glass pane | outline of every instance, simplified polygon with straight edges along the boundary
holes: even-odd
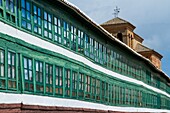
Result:
[[[44,31],[44,36],[47,37],[48,36],[47,31]]]
[[[42,74],[43,75],[44,74],[40,73],[40,82],[42,82],[43,78]]]
[[[25,79],[28,80],[28,70],[25,69],[24,71]]]
[[[38,27],[36,26],[34,26],[34,32],[38,33],[36,32],[38,32]]]
[[[27,19],[30,20],[31,18],[30,12],[27,11]]]
[[[42,18],[38,17],[38,25],[41,25],[41,19]]]
[[[29,69],[33,70],[32,69],[32,62],[33,61],[29,60]]]
[[[27,68],[27,60],[28,59],[24,58],[24,68]]]
[[[11,12],[14,13],[14,4],[12,2],[10,5]]]
[[[38,28],[38,33],[41,34],[41,28]]]
[[[29,23],[27,23],[27,29],[31,30],[31,24]]]
[[[48,28],[51,32],[52,27],[51,29],[51,23],[48,23],[48,27],[50,28]]]
[[[40,72],[42,72],[43,68],[42,63],[40,63]]]
[[[11,64],[11,55],[8,51],[8,64]]]
[[[1,76],[4,76],[4,65],[1,65]]]
[[[38,7],[34,6],[34,14],[38,15],[37,14],[37,8]]]
[[[30,3],[28,2],[26,2],[26,8],[29,12],[30,10]]]
[[[49,38],[52,39],[52,35],[53,34],[49,33]]]
[[[22,7],[25,8],[25,0],[22,0],[21,3]]]
[[[47,14],[48,13],[44,12],[44,19],[47,20]]]
[[[37,16],[34,16],[34,23],[38,24],[37,23],[38,19],[37,21]]]
[[[29,74],[29,80],[33,80],[32,75],[32,71],[30,69]]]
[[[38,10],[38,16],[41,16],[41,11],[39,7]]]
[[[22,27],[25,27],[26,29],[26,21],[22,20]]]
[[[40,63],[36,62],[36,71],[39,71],[39,64]]]
[[[22,18],[23,16],[25,19],[25,14],[26,16],[25,11],[24,9],[21,10],[22,14]]]
[[[15,55],[12,55],[12,65],[15,65]]]
[[[0,0],[0,6],[2,6],[2,0]]]
[[[47,30],[47,21],[44,21],[44,26]]]
[[[9,10],[9,0],[6,0],[6,9]]]
[[[12,67],[12,78],[15,78],[15,69],[16,68]]]
[[[4,63],[4,52],[0,50],[0,62],[3,63]]]
[[[48,21],[51,22],[51,16],[52,15],[48,14]]]
[[[11,78],[11,67],[8,66],[8,77]]]

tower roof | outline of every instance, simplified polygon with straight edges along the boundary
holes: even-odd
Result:
[[[115,18],[114,18],[108,21],[103,23],[103,24],[100,25],[103,26],[108,25],[112,25],[125,24],[130,24],[128,25],[132,26],[133,29],[137,28],[129,22],[125,20],[118,17],[117,17]]]

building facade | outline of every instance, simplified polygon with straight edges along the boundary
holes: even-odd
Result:
[[[165,73],[154,66],[151,62],[117,39],[86,16],[83,12],[67,1],[53,0],[0,0],[0,98],[0,105],[1,103],[0,112],[7,112],[68,112],[115,112],[170,112],[170,79]],[[138,36],[138,40],[142,41],[142,39]]]

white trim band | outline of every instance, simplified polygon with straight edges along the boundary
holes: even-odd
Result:
[[[0,97],[1,97],[0,103],[5,104],[15,104],[22,103],[26,105],[32,105],[49,106],[54,106],[65,107],[82,108],[94,109],[101,110],[122,111],[120,112],[154,112],[158,113],[159,112],[163,112],[170,113],[170,110],[156,109],[145,108],[129,107],[122,107],[112,106],[100,104],[90,102],[80,101],[81,100],[65,99],[52,97],[42,96],[31,95],[25,94],[14,94],[4,93],[0,93]]]
[[[131,82],[136,84],[141,85],[145,87],[158,93],[160,93],[169,97],[170,99],[170,95],[166,92],[148,85],[143,82],[126,76],[119,74],[107,69],[93,63],[84,57],[83,57],[72,52],[68,50],[56,45],[49,42],[36,37],[27,33],[17,29],[13,27],[2,22],[0,22],[0,27],[1,25],[0,32],[11,36],[22,40],[30,44],[41,47],[42,48],[55,52],[63,55],[75,60],[83,63],[94,69],[98,70],[104,73],[120,79],[126,81]]]

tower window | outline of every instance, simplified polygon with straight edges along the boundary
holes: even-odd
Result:
[[[122,33],[118,33],[117,36],[118,39],[123,42],[123,38]]]

